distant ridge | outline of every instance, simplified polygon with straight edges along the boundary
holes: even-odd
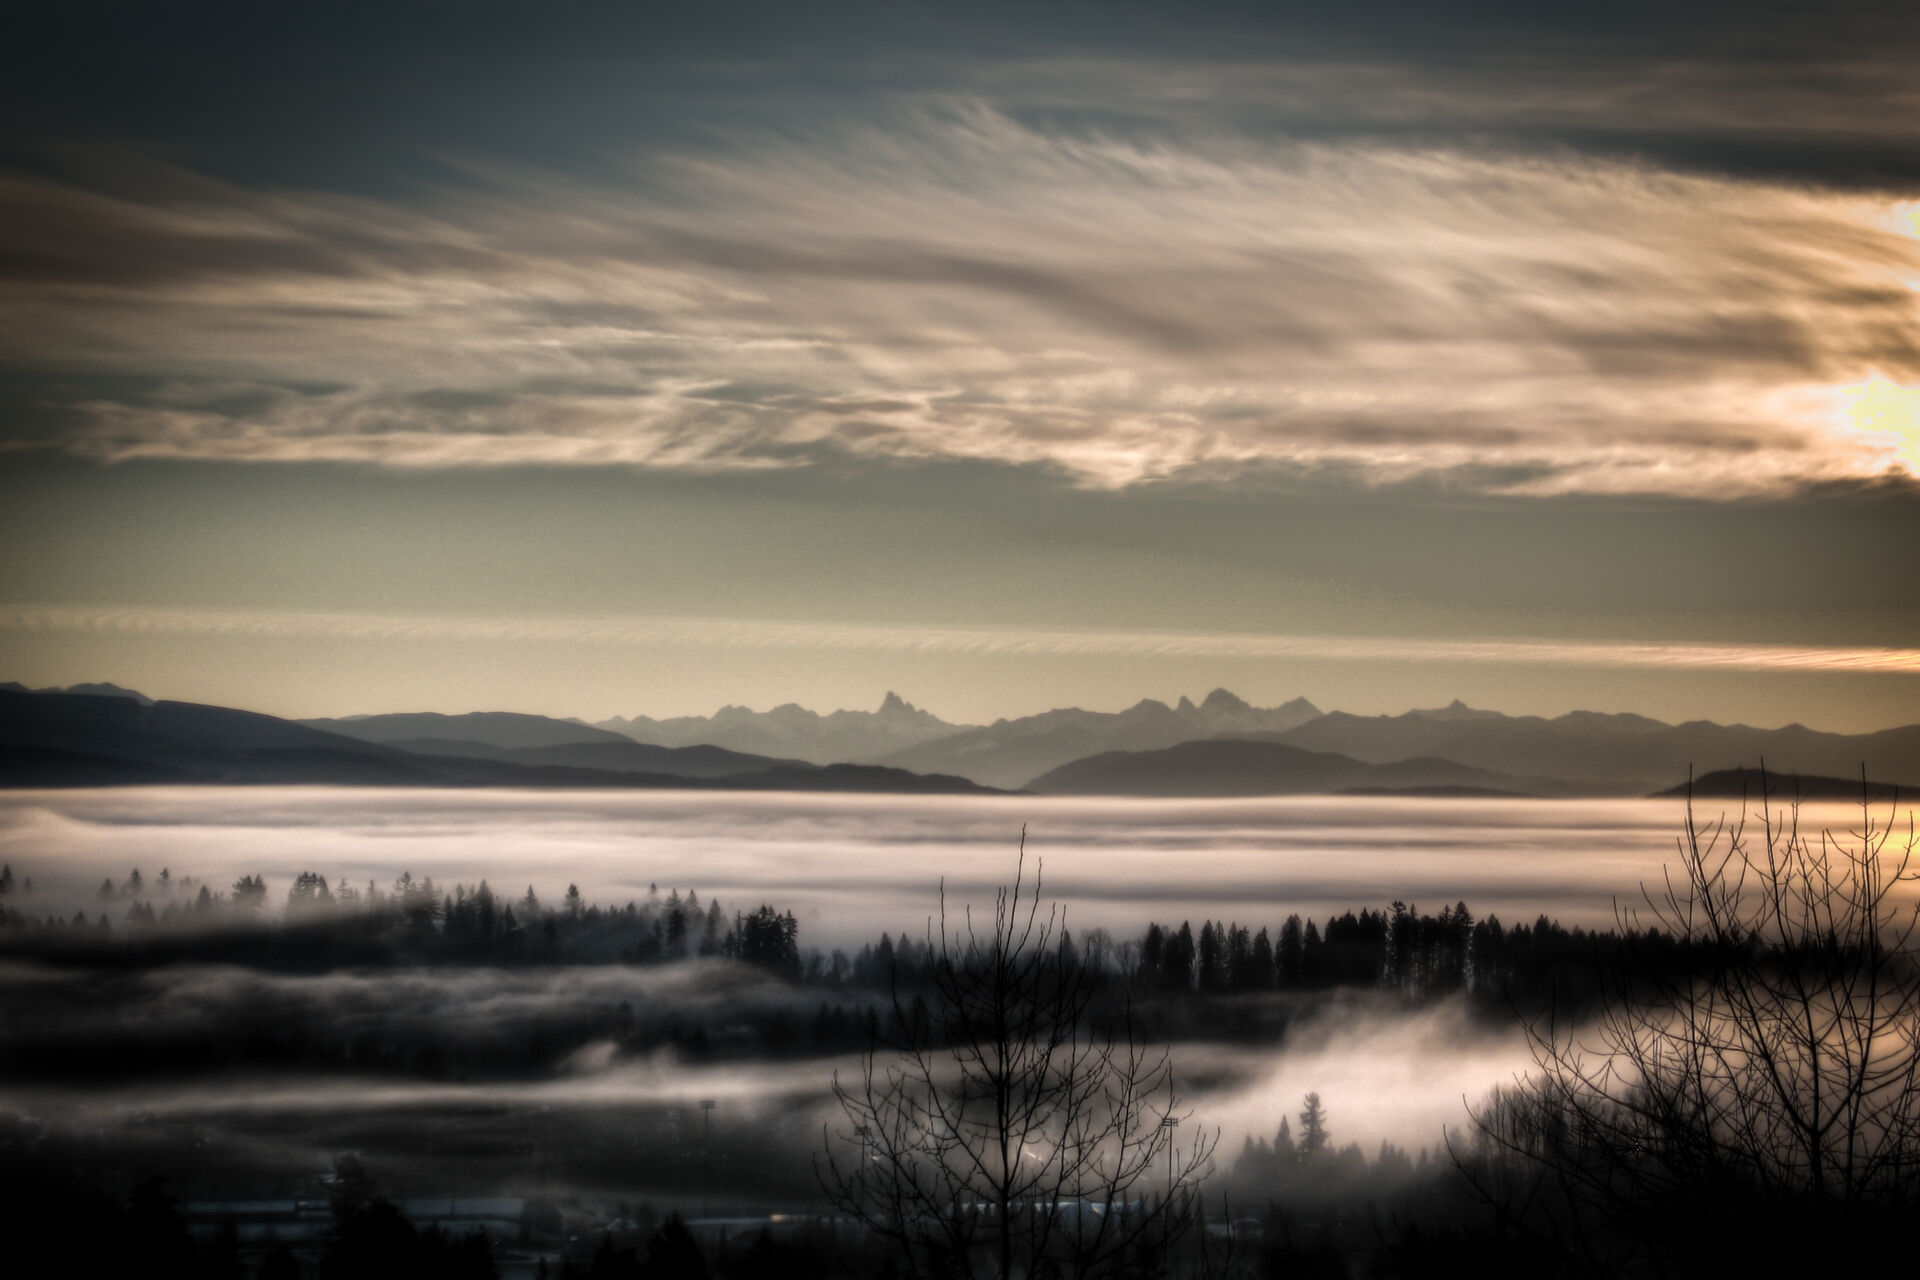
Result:
[[[18,683],[9,681],[0,684],[0,691],[10,692],[122,698],[144,705],[152,705],[154,700],[137,691],[125,688],[109,682],[85,683],[64,687],[51,687],[34,690]]]
[[[620,734],[637,742],[670,747],[709,745],[752,754],[790,758],[821,765],[844,762],[878,763],[897,752],[969,728],[947,722],[889,691],[876,712],[839,710],[823,715],[789,702],[762,713],[743,706],[727,705],[710,717],[680,717],[658,720],[643,716],[603,720],[595,727]]]
[[[386,744],[411,753],[494,760],[532,767],[562,766],[628,773],[654,773],[693,778],[733,777],[779,769],[819,769],[805,762],[754,755],[706,745],[672,748],[639,743],[621,737],[616,740],[573,742],[549,746],[504,748],[480,742],[434,739],[407,739]]]
[[[1028,789],[1044,794],[1181,797],[1237,797],[1347,793],[1425,795],[1535,795],[1565,793],[1565,785],[1549,779],[1523,779],[1435,759],[1417,759],[1370,765],[1339,754],[1314,752],[1276,742],[1212,739],[1187,742],[1153,751],[1104,753],[1064,765],[1033,780]]]
[[[1920,785],[1904,785],[1851,778],[1784,774],[1771,770],[1741,767],[1703,774],[1686,783],[1655,793],[1656,798],[1694,797],[1768,799],[1778,804],[1800,800],[1885,802],[1903,797],[1910,800],[1920,799]]]
[[[504,749],[549,747],[572,743],[630,741],[623,735],[572,721],[512,712],[478,712],[456,715],[422,712],[297,721],[305,726],[368,742],[389,744],[409,740],[426,739],[457,743],[474,743]]]
[[[1859,735],[1826,734],[1797,724],[1771,730],[1701,721],[1671,725],[1642,716],[1576,712],[1554,718],[1516,717],[1457,708],[1365,718],[1336,711],[1285,732],[1263,737],[1312,750],[1337,752],[1371,764],[1424,756],[1519,776],[1541,775],[1559,778],[1592,794],[1642,795],[1671,788],[1675,778],[1767,762],[1784,773],[1843,778],[1865,769],[1876,777],[1920,777],[1920,724]]]
[[[2,785],[83,785],[133,780],[228,779],[432,785],[627,786],[763,786],[773,777],[809,789],[932,790],[958,783],[999,789],[1088,787],[1090,794],[1298,794],[1303,792],[1417,795],[1495,794],[1636,796],[1679,794],[1675,779],[1695,774],[1697,794],[1739,795],[1741,772],[1764,761],[1776,775],[1800,777],[1805,797],[1858,798],[1860,770],[1875,778],[1920,778],[1920,724],[1857,735],[1826,733],[1795,724],[1772,730],[1699,721],[1675,725],[1640,715],[1577,711],[1556,717],[1514,716],[1455,702],[1388,717],[1325,713],[1304,698],[1261,709],[1223,688],[1170,705],[1149,698],[1117,713],[1064,708],[981,726],[953,725],[889,692],[875,711],[819,714],[790,703],[762,713],[731,705],[711,716],[583,722],[509,712],[407,713],[295,722],[185,703],[160,703],[110,683],[37,691],[5,683],[0,698],[38,701],[6,703],[0,771]],[[1260,743],[1400,770],[1396,776],[1291,771],[1248,750]],[[121,724],[114,732],[28,741],[14,731],[50,706],[57,699],[78,720]],[[1191,751],[1136,765],[1107,760],[1081,771],[1056,772],[1098,758],[1222,741],[1238,744],[1223,752]],[[183,719],[194,723],[186,738],[143,752],[151,728]],[[246,726],[241,760],[220,753],[235,745],[222,736]],[[826,770],[837,764],[895,770],[894,774]],[[1200,760],[1221,774],[1216,780],[1191,777]],[[264,743],[248,737],[267,723],[277,727]]]
[[[208,705],[80,694],[24,692],[0,689],[0,787],[53,787],[194,783],[363,786],[667,788],[844,791],[952,794],[985,790],[966,778],[924,778],[899,769],[824,769],[774,760],[735,761],[741,770],[715,774],[716,754],[710,749],[692,749],[686,757],[694,772],[684,774],[408,752],[387,744],[368,742],[270,716]],[[608,746],[648,750],[630,741],[576,744],[589,749]],[[682,757],[666,751],[654,759],[669,765]]]
[[[1083,757],[1107,752],[1156,750],[1189,741],[1223,735],[1237,737],[1286,730],[1319,718],[1320,710],[1302,697],[1273,708],[1257,709],[1224,689],[1215,689],[1198,705],[1183,697],[1175,707],[1149,698],[1119,713],[1090,712],[1076,708],[1062,709],[960,732],[889,756],[884,762],[921,772],[956,773],[996,787],[1020,787],[1028,780]]]

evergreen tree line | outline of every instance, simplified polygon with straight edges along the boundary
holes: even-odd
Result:
[[[99,895],[118,915],[35,916],[7,866],[0,869],[0,937],[25,946],[184,939],[197,931],[219,935],[236,960],[273,963],[273,955],[247,951],[232,934],[278,927],[291,959],[313,962],[652,963],[699,957],[731,957],[808,985],[875,990],[924,987],[933,958],[924,939],[888,934],[856,951],[801,949],[797,918],[766,903],[749,912],[727,912],[718,901],[651,886],[645,898],[620,905],[591,904],[572,883],[555,903],[544,902],[530,885],[517,897],[496,892],[487,881],[448,887],[404,873],[389,885],[336,883],[305,870],[290,883],[276,927],[267,910],[270,892],[264,876],[242,875],[226,893],[165,870],[148,880],[136,868],[123,882],[103,881]],[[1501,1002],[1538,1000],[1554,982],[1576,997],[1600,970],[1630,954],[1635,964],[1680,962],[1656,930],[1636,937],[1565,927],[1542,914],[1530,925],[1505,926],[1496,914],[1478,918],[1463,901],[1428,914],[1398,899],[1385,909],[1349,910],[1320,922],[1293,913],[1275,929],[1205,919],[1200,926],[1151,924],[1139,941],[1118,942],[1104,928],[1061,936],[1067,958],[1107,981],[1124,980],[1136,994],[1162,999],[1379,986],[1420,1000],[1463,991]],[[182,941],[189,956],[208,950]]]
[[[1363,910],[1329,917],[1324,926],[1291,914],[1273,934],[1231,922],[1204,921],[1197,935],[1188,921],[1176,928],[1150,924],[1130,974],[1138,990],[1168,994],[1224,995],[1245,992],[1322,990],[1342,986],[1381,986],[1417,999],[1465,991],[1496,997],[1534,994],[1555,978],[1573,978],[1619,957],[1625,941],[1616,932],[1569,929],[1541,913],[1532,925],[1504,926],[1496,914],[1478,920],[1463,901],[1429,915],[1397,899],[1386,911]],[[1635,939],[1635,956],[1645,959],[1649,942],[1659,949],[1658,933]]]
[[[1392,1142],[1384,1141],[1371,1161],[1357,1142],[1337,1143],[1327,1110],[1317,1092],[1309,1092],[1303,1100],[1297,1138],[1289,1118],[1283,1117],[1272,1140],[1248,1134],[1236,1158],[1224,1169],[1225,1186],[1247,1204],[1263,1204],[1272,1200],[1291,1202],[1356,1195],[1378,1195],[1396,1191],[1416,1181],[1427,1181],[1441,1172],[1444,1158],[1438,1163],[1425,1147],[1414,1156]]]
[[[365,941],[386,937],[410,954],[403,957],[491,962],[656,962],[698,957],[732,957],[793,978],[803,975],[796,918],[769,905],[729,916],[717,899],[702,904],[697,892],[670,890],[664,899],[653,885],[645,899],[607,907],[587,902],[576,885],[570,883],[557,904],[544,904],[531,885],[518,898],[499,894],[486,882],[448,887],[404,873],[384,889],[374,880],[361,887],[302,870],[289,885],[279,927],[321,947],[329,934]],[[224,893],[166,871],[147,881],[136,868],[122,884],[103,880],[99,900],[114,903],[120,925],[108,913],[38,916],[25,907],[0,902],[0,927],[17,938],[93,940],[116,936],[141,940],[192,931],[268,925],[266,878],[245,874]],[[0,868],[0,892],[12,892],[11,867]]]

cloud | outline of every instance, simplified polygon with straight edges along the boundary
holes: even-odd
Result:
[[[1152,630],[930,626],[701,617],[581,617],[405,615],[142,606],[20,605],[0,606],[0,631],[44,633],[171,634],[348,640],[532,641],[591,645],[1019,655],[1246,658],[1320,658],[1635,668],[1920,673],[1920,648],[1777,645],[1747,643],[1448,639]]]
[[[357,462],[396,466],[608,465],[704,470],[971,458],[1041,468],[1106,489],[1183,476],[1217,483],[1263,469],[1521,493],[1664,493],[1723,498],[1914,480],[1898,437],[1858,427],[1841,388],[1920,385],[1920,247],[1887,197],[1662,171],[1643,163],[1414,144],[1132,136],[1119,129],[1047,129],[971,99],[920,105],[893,122],[736,131],[714,147],[645,153],[622,174],[583,180],[491,161],[422,201],[248,189],[169,169],[114,191],[15,174],[0,189],[14,235],[0,261],[1,347],[12,362],[160,376],[157,389],[69,395],[57,446],[87,456]]]

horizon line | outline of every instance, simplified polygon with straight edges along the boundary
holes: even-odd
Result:
[[[675,615],[415,615],[337,611],[131,605],[0,604],[0,631],[113,635],[167,634],[269,639],[426,640],[757,649],[842,649],[986,656],[1290,658],[1618,668],[1920,674],[1920,649],[1885,646],[1831,646],[1676,640],[1552,640],[1518,637],[1467,639],[1082,627],[1030,628],[808,621]]]
[[[270,638],[473,640],[601,644],[725,645],[740,648],[846,648],[1001,655],[1185,657],[1290,657],[1620,667],[1665,667],[1920,674],[1920,648],[1680,640],[1554,640],[1510,636],[1476,639],[1088,627],[1039,628],[817,621],[694,615],[441,615],[173,606],[0,604],[0,631],[112,634],[186,634]]]

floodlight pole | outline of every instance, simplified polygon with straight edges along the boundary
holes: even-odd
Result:
[[[701,1099],[698,1104],[703,1114],[703,1140],[702,1147],[708,1193],[710,1197],[712,1165],[710,1144],[711,1124],[711,1115],[717,1104],[715,1099]],[[703,1217],[711,1217],[710,1199],[703,1199]]]

